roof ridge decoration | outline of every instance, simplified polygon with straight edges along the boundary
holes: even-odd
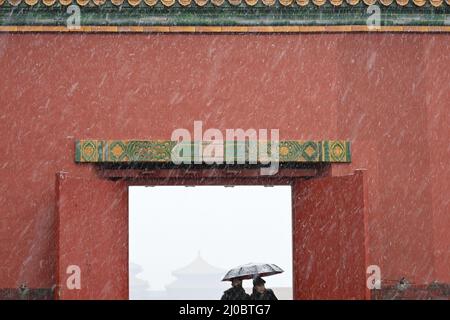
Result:
[[[73,32],[354,32],[378,31],[399,32],[450,32],[450,0],[0,0],[0,31],[11,32],[64,32],[68,31]],[[79,8],[79,24],[74,28],[68,25],[68,20],[73,11],[69,12],[69,8],[74,5]],[[378,24],[375,28],[367,22],[377,9],[379,15]]]

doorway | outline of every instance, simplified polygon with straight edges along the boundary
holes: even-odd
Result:
[[[290,185],[266,186],[258,185],[218,186],[133,186],[129,187],[129,299],[219,299],[223,291],[229,288],[230,283],[220,281],[230,268],[250,262],[274,263],[285,271],[281,274],[266,278],[267,284],[281,300],[292,300],[292,191]],[[243,285],[247,292],[251,295],[252,281],[247,279]]]

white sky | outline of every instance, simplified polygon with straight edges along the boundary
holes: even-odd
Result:
[[[144,271],[139,274],[139,278],[147,280],[151,290],[164,290],[164,286],[176,279],[170,273],[185,266],[195,259],[199,251],[204,260],[217,267],[227,269],[250,262],[260,262],[275,263],[286,271],[282,274],[266,278],[268,287],[292,287],[292,233],[291,186],[266,187],[262,186],[237,186],[233,187],[213,186],[198,186],[194,187],[176,186],[161,186],[155,187],[131,186],[129,192],[129,261],[143,267]],[[246,281],[245,286],[251,286],[251,281]]]

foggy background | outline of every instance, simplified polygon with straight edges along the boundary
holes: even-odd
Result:
[[[273,289],[280,299],[292,299],[292,233],[291,186],[236,186],[232,187],[216,186],[160,186],[156,187],[132,186],[129,190],[129,227],[130,299],[220,299],[223,291],[231,286],[229,282],[221,282],[222,277],[232,267],[251,262],[275,263],[286,272],[266,278],[266,287]],[[243,285],[251,294],[252,281],[247,279]]]

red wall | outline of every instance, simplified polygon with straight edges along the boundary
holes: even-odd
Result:
[[[0,287],[16,287],[25,282],[30,287],[50,287],[55,283],[56,247],[55,172],[62,171],[88,173],[91,168],[74,164],[73,139],[86,138],[125,139],[129,138],[168,139],[173,129],[181,127],[192,128],[193,120],[203,120],[205,127],[228,128],[280,128],[281,139],[348,139],[353,141],[353,163],[334,168],[335,175],[347,174],[358,168],[367,168],[369,219],[368,227],[369,263],[380,265],[383,279],[397,279],[403,276],[418,283],[436,280],[450,282],[449,198],[450,182],[449,114],[450,100],[450,34],[333,34],[249,35],[125,34],[4,34],[0,35],[0,73],[3,77],[0,93],[0,135],[4,143],[0,158]]]
[[[294,299],[359,299],[368,298],[366,264],[365,221],[367,217],[366,208],[366,196],[364,178],[362,171],[356,171],[355,175],[350,175],[339,177],[324,177],[307,180],[295,180],[293,189],[294,197],[293,207],[294,221],[293,235],[294,241],[293,251],[294,269]]]
[[[75,177],[70,177],[66,174],[58,174],[56,186],[59,237],[57,241],[57,270],[56,275],[58,288],[55,294],[55,298],[60,299],[128,299],[128,185],[121,180],[115,182],[105,179],[87,179]],[[72,279],[69,275],[71,271],[68,266],[79,266],[79,288],[70,290],[67,284]]]

